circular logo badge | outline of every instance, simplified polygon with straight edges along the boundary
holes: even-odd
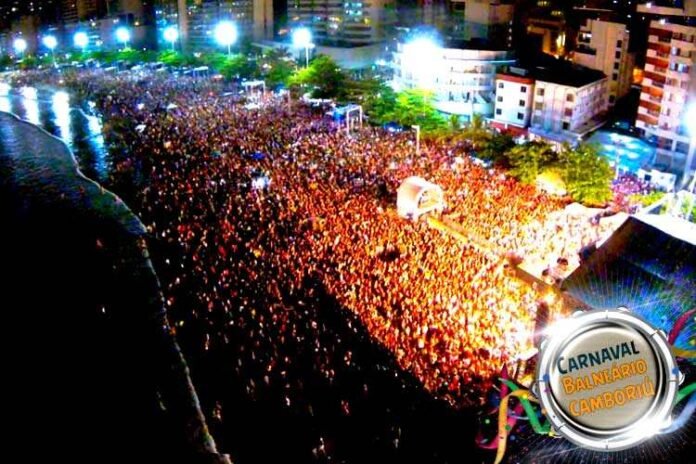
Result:
[[[625,449],[636,445],[652,436],[668,424],[676,398],[680,374],[664,333],[651,327],[645,320],[624,310],[596,310],[576,313],[573,317],[554,325],[541,345],[537,371],[536,392],[547,417],[557,433],[580,446],[595,450],[608,451]]]

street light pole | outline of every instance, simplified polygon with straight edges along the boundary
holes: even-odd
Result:
[[[416,155],[419,156],[420,154],[420,129],[421,131],[420,125],[412,125],[412,128],[415,130],[416,134]]]
[[[308,66],[309,58],[309,49],[312,45],[312,34],[310,30],[305,27],[303,27],[296,29],[292,32],[292,40],[293,46],[301,50],[302,46],[305,51],[305,68],[309,67]]]
[[[228,21],[221,21],[215,28],[214,32],[215,38],[219,45],[226,46],[228,53],[228,57],[232,56],[231,55],[231,46],[236,42],[238,37],[238,32],[237,27],[234,22]]]

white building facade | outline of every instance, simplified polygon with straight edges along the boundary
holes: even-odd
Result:
[[[530,128],[530,133],[543,137],[565,141],[571,141],[578,140],[584,135],[600,126],[603,122],[603,116],[607,109],[608,101],[606,97],[607,91],[607,78],[603,77],[588,83],[576,85],[536,79]]]
[[[530,125],[535,84],[535,80],[528,76],[526,70],[512,68],[508,73],[501,73],[496,76],[496,92],[495,109],[493,119],[493,125],[497,128],[518,133],[523,133],[526,128]]]
[[[515,64],[508,51],[497,51],[449,48],[440,47],[433,44],[417,41],[409,44],[399,44],[393,60],[394,74],[393,87],[397,90],[419,88],[433,92],[435,99],[435,106],[439,111],[469,119],[476,113],[488,117],[492,116],[494,110],[495,88],[495,76],[500,67]]]
[[[628,93],[632,83],[634,56],[628,52],[629,33],[625,24],[596,20],[588,20],[586,24],[581,26],[577,39],[577,48],[573,55],[573,62],[603,72],[608,78],[608,103],[610,107],[614,105],[616,101]]]
[[[558,69],[529,70],[513,67],[507,69],[496,76],[496,88],[495,111],[491,123],[493,127],[519,135],[526,135],[532,139],[539,138],[555,143],[567,142],[572,143],[577,142],[585,135],[603,124],[607,106],[607,79],[602,73],[584,68],[564,66]]]

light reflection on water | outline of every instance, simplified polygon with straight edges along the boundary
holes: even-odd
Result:
[[[11,112],[12,108],[11,102],[9,97],[5,95],[1,95],[3,96],[0,96],[0,111],[7,112]]]
[[[74,153],[84,174],[98,181],[105,181],[108,177],[110,166],[108,152],[105,143],[103,132],[103,126],[100,118],[86,113],[78,106],[79,102],[73,101],[68,93],[60,90],[56,91],[37,90],[33,87],[23,87],[14,91],[6,83],[0,83],[0,111],[11,112],[26,120],[43,128],[52,134],[62,139]],[[89,105],[91,110],[94,105]]]
[[[59,135],[72,149],[73,145],[73,136],[71,131],[70,106],[70,97],[66,92],[58,91],[53,94],[52,100],[53,104],[52,108],[55,115],[54,122],[59,130]]]
[[[36,88],[30,87],[23,87],[21,90],[22,97],[22,101],[24,106],[25,114],[25,119],[34,124],[40,125],[40,117],[38,97],[38,93]]]

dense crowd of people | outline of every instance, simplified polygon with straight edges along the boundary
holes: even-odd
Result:
[[[656,190],[648,183],[629,173],[624,173],[619,176],[613,181],[612,188],[614,194],[614,198],[613,202],[618,209],[625,210],[629,212],[634,212],[638,205],[632,204],[630,200],[633,195],[648,195]]]
[[[536,306],[542,294],[516,278],[507,258],[512,255],[551,263],[576,259],[579,249],[609,233],[608,227],[558,213],[567,203],[518,182],[500,170],[481,167],[467,157],[466,147],[438,142],[424,142],[417,157],[411,134],[367,128],[351,133],[323,112],[299,103],[268,98],[260,108],[250,110],[216,81],[129,73],[106,75],[96,70],[65,76],[65,85],[96,105],[106,124],[108,142],[115,147],[113,180],[131,178],[136,188],[131,204],[148,227],[171,318],[185,347],[205,352],[238,345],[237,370],[245,370],[250,396],[275,383],[287,388],[287,406],[294,402],[293,392],[301,390],[302,379],[292,375],[296,351],[310,347],[314,350],[312,368],[332,383],[338,363],[351,364],[351,351],[334,352],[323,340],[326,327],[313,306],[327,296],[356,317],[375,341],[388,348],[401,367],[415,376],[431,393],[456,405],[478,404],[504,363],[531,347]],[[427,221],[412,222],[399,218],[393,209],[394,195],[401,181],[414,174],[442,186],[448,206],[443,218],[471,239],[469,243],[428,227]],[[27,78],[40,83],[41,73]]]

